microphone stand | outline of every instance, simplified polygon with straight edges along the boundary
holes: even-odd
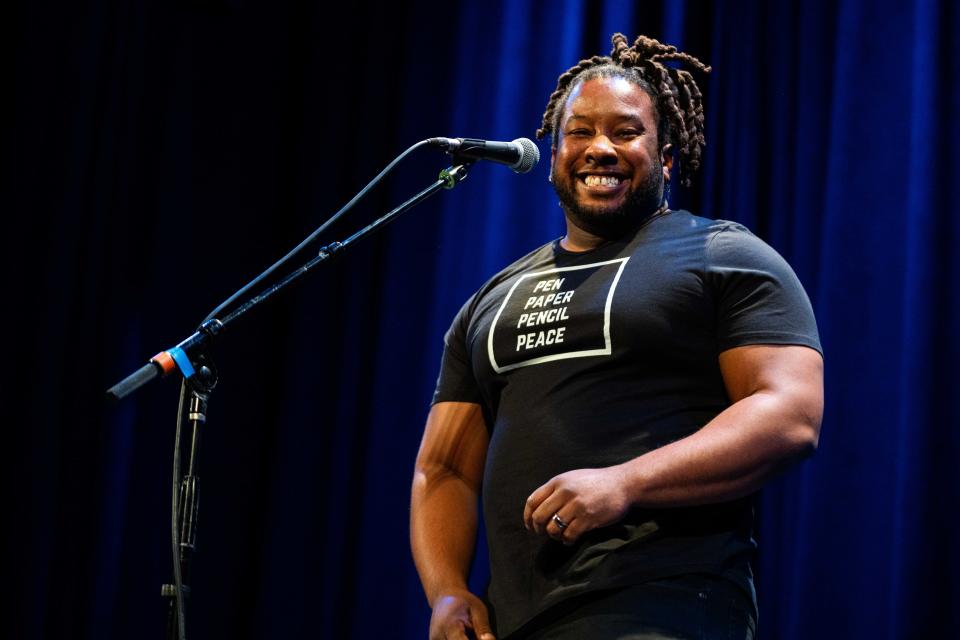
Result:
[[[198,477],[201,425],[206,422],[207,401],[216,383],[216,374],[211,365],[201,363],[196,375],[188,381],[184,380],[179,404],[175,439],[174,496],[179,495],[179,500],[174,500],[174,511],[176,515],[172,522],[174,546],[174,584],[162,584],[161,595],[169,601],[166,637],[170,640],[185,638],[185,598],[190,594],[190,561],[196,546],[196,530],[198,510]],[[188,388],[190,393],[188,418],[190,423],[190,433],[189,454],[186,474],[180,477],[179,460],[182,446],[181,441],[184,393]],[[197,357],[198,362],[203,363],[208,359],[205,353]]]
[[[183,377],[178,410],[174,457],[172,532],[174,563],[174,584],[163,584],[160,594],[169,601],[166,637],[170,640],[185,640],[185,598],[189,596],[190,564],[195,549],[198,516],[199,454],[202,425],[206,422],[207,404],[217,381],[216,369],[208,350],[209,345],[227,326],[301,277],[315,267],[340,255],[355,242],[392,221],[441,189],[452,189],[466,177],[468,168],[475,160],[453,154],[453,165],[442,171],[436,181],[397,207],[341,241],[335,241],[322,247],[318,255],[268,288],[248,300],[222,319],[212,318],[203,322],[197,330],[174,347],[158,354],[145,365],[106,391],[109,398],[120,400],[154,379],[178,370]],[[187,391],[189,396],[187,415],[191,431],[186,473],[180,476],[181,428]]]

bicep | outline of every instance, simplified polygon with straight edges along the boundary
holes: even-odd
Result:
[[[460,478],[476,491],[480,490],[489,437],[480,404],[465,402],[439,402],[431,406],[416,463],[416,472],[428,475],[452,473]]]
[[[769,395],[783,404],[786,410],[811,427],[818,433],[823,411],[823,359],[820,353],[811,348],[797,345],[747,345],[726,350],[719,355],[719,365],[729,398],[734,403],[749,396],[760,393]]]

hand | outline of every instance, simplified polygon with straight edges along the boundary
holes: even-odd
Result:
[[[495,640],[488,619],[488,613],[486,607],[480,599],[466,590],[447,591],[434,601],[429,633],[429,640],[469,640],[474,637],[478,640]],[[468,635],[467,630],[472,631],[473,635]]]
[[[572,544],[587,531],[609,525],[623,518],[631,506],[627,488],[628,480],[622,467],[614,466],[606,468],[573,470],[556,476],[533,492],[526,501],[523,517],[526,528],[539,534],[545,534],[568,545]],[[555,514],[566,527],[562,527],[555,519]]]

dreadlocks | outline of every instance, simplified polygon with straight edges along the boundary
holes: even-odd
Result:
[[[631,47],[623,34],[617,33],[612,36],[613,47],[610,56],[595,56],[581,61],[559,76],[556,89],[551,95],[536,137],[541,140],[549,133],[555,144],[565,103],[574,87],[586,80],[605,77],[622,77],[638,85],[654,99],[657,108],[658,138],[661,147],[669,141],[679,153],[681,183],[690,186],[690,176],[698,169],[705,144],[704,131],[704,115],[701,92],[689,71],[664,66],[663,61],[682,61],[707,74],[712,70],[693,56],[679,51],[673,46],[664,44],[640,34]]]

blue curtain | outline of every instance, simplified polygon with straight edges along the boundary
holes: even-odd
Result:
[[[429,136],[532,137],[558,74],[584,56],[608,52],[610,33],[647,34],[671,42],[714,66],[701,82],[707,101],[707,158],[695,185],[672,200],[705,216],[743,221],[791,262],[813,300],[826,353],[827,405],[819,451],[760,493],[757,570],[761,638],[939,638],[960,626],[958,533],[960,426],[953,375],[960,357],[960,215],[960,167],[952,151],[960,142],[960,12],[952,1],[543,2],[367,3],[361,8],[235,0],[102,2],[37,4],[16,5],[5,22],[4,76],[13,90],[4,108],[5,348],[7,547],[4,593],[15,638],[157,637],[166,619],[158,588],[170,578],[168,510],[176,385],[168,379],[113,407],[102,402],[104,388],[192,331],[208,310],[316,227],[404,147]],[[547,181],[549,146],[541,144],[544,161],[528,176],[480,163],[455,191],[440,195],[229,331],[214,347],[222,382],[213,396],[202,444],[200,522],[188,622],[195,637],[425,637],[429,613],[408,550],[408,486],[447,325],[459,306],[487,277],[515,258],[563,232],[562,215]],[[436,177],[445,158],[421,151],[327,237],[336,240]],[[486,556],[481,539],[471,583],[482,589]]]

